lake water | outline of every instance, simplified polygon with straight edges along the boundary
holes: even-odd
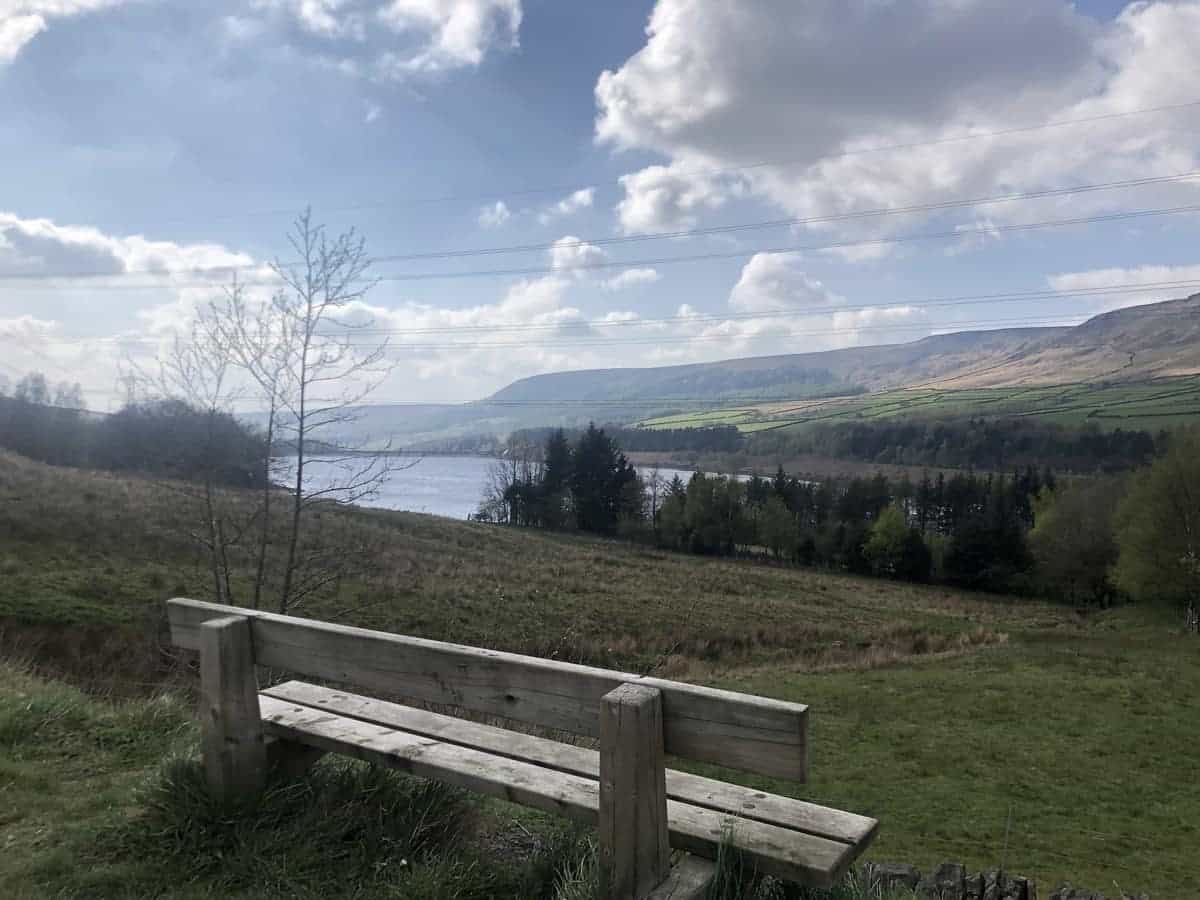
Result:
[[[421,458],[409,468],[392,472],[376,498],[360,501],[361,505],[428,513],[454,518],[463,519],[476,512],[488,481],[489,470],[500,460],[489,457],[463,456],[428,456]],[[312,457],[307,465],[309,490],[323,488],[343,475],[326,457]],[[677,474],[686,482],[693,473],[687,470],[659,468],[660,476],[668,482]],[[289,460],[281,459],[277,468],[277,478],[284,480]],[[402,465],[413,460],[395,457],[394,463]],[[352,465],[362,466],[366,460],[353,460]],[[649,474],[649,469],[640,469],[644,477]]]

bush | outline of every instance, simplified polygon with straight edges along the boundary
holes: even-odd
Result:
[[[1132,479],[1129,491],[1116,513],[1119,554],[1114,574],[1117,584],[1137,600],[1162,602],[1182,608],[1200,597],[1200,432],[1192,431],[1173,442],[1170,450],[1150,467],[1137,473]]]

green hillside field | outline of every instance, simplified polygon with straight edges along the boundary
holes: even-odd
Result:
[[[645,428],[682,428],[732,424],[745,433],[801,427],[812,422],[865,421],[892,419],[950,419],[987,416],[1028,417],[1060,424],[1092,423],[1100,427],[1155,430],[1200,422],[1200,375],[1135,382],[1111,382],[957,389],[932,387],[889,390],[848,398],[715,407],[646,419],[638,423]]]
[[[1065,879],[1119,896],[1114,884],[1166,898],[1200,896],[1195,850],[1200,838],[1200,794],[1195,789],[1195,749],[1200,738],[1200,652],[1175,619],[1152,609],[1130,607],[1084,615],[1056,605],[743,561],[711,560],[603,540],[523,531],[412,514],[344,510],[320,512],[320,534],[350,539],[369,550],[363,570],[299,612],[353,624],[659,674],[811,704],[811,782],[803,787],[747,778],[747,782],[878,817],[883,825],[871,858],[911,862],[925,869],[949,858],[978,868],[999,865],[1037,878],[1044,891]],[[269,865],[272,851],[307,820],[283,797],[246,846],[212,846],[163,819],[162,796],[144,792],[164,755],[192,752],[187,698],[195,673],[166,646],[163,601],[173,594],[208,599],[210,578],[189,537],[191,502],[170,485],[48,467],[0,454],[0,650],[11,661],[0,667],[0,882],[18,896],[229,896],[291,896],[283,865]],[[484,859],[461,857],[462,866],[488,866],[487,853],[506,858],[554,825],[515,807],[483,807]],[[322,897],[381,896],[336,868],[382,871],[400,861],[375,849],[322,856]],[[131,704],[84,709],[91,700],[71,688],[46,686],[45,676],[67,679],[92,695],[129,698]],[[312,786],[333,828],[352,828],[333,814],[328,787]],[[192,880],[161,894],[164,870]],[[239,560],[235,590],[246,590],[252,569]],[[147,821],[153,841],[118,824]],[[81,852],[102,838],[115,855]],[[231,871],[248,879],[232,889]]]

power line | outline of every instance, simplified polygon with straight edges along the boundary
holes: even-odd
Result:
[[[597,246],[611,246],[661,240],[720,235],[746,231],[841,222],[1003,203],[1023,202],[1112,190],[1177,183],[1200,177],[1200,169],[1182,173],[971,198],[961,198],[895,207],[885,207],[842,213],[738,223],[645,234],[584,238],[515,245],[441,250],[372,256],[370,262],[409,262],[430,259],[455,259]],[[63,273],[28,272],[0,273],[0,281],[26,281],[97,278],[125,278],[139,275],[169,277],[175,275],[232,274],[264,267],[259,264],[251,266],[226,265],[179,268],[164,272],[145,269],[117,273],[101,270],[79,270]]]
[[[644,234],[579,239],[517,245],[468,249],[431,251],[373,257],[373,262],[414,261],[426,259],[447,259],[596,246],[608,246],[657,240],[699,237],[781,227],[793,227],[952,209],[981,205],[1024,201],[1151,185],[1174,183],[1200,177],[1200,169],[1184,173],[1144,178],[973,198],[965,198],[896,207],[886,207],[843,213],[803,217],[795,217]]]
[[[565,328],[621,328],[787,318],[826,313],[870,311],[899,307],[938,308],[1046,300],[1080,300],[1178,290],[1200,289],[1200,278],[1061,290],[1045,289],[1032,291],[961,295],[948,297],[898,299],[858,304],[833,304],[795,309],[668,316],[656,318],[609,320],[599,319],[573,321],[562,323],[525,323],[448,326],[420,328],[355,328],[351,333],[356,336],[403,336],[437,334],[555,332]],[[162,339],[118,334],[114,336],[74,336],[42,341],[49,345],[102,344],[106,343],[158,345]],[[346,337],[348,332],[329,332],[317,336],[340,338]]]
[[[542,348],[653,345],[722,341],[753,340],[820,336],[857,333],[865,331],[898,331],[929,330],[940,326],[928,322],[914,323],[893,323],[821,330],[808,330],[781,332],[762,332],[755,334],[721,334],[669,337],[572,339],[560,341],[529,342],[525,341],[501,342],[449,342],[438,344],[399,344],[387,346],[387,350],[402,352],[419,352],[513,348],[533,349]],[[958,330],[968,330],[1001,326],[1050,327],[1056,324],[1077,323],[1078,314],[1061,314],[1036,317],[1022,317],[946,323]],[[1197,317],[1194,309],[1176,313],[1160,313],[1154,318]],[[359,345],[350,346],[379,346],[375,344]]]
[[[926,300],[900,300],[862,304],[830,305],[797,309],[756,312],[663,317],[654,319],[596,320],[549,324],[531,324],[452,326],[418,329],[355,329],[355,335],[401,336],[438,333],[555,331],[568,327],[617,328],[730,321],[787,318],[820,313],[877,310],[906,306],[939,308],[991,303],[1021,302],[1042,299],[1081,299],[1143,293],[1156,293],[1165,289],[1200,288],[1200,279],[1177,281],[1151,282],[1142,285],[1117,288],[1087,288],[1065,291],[1047,290],[1021,293],[969,295],[953,298],[937,298]]]
[[[513,277],[652,266],[743,258],[760,254],[772,254],[835,250],[857,247],[895,245],[928,240],[955,239],[978,235],[992,235],[1089,224],[1095,224],[1200,212],[1200,205],[1194,204],[1174,207],[1147,209],[1017,224],[982,226],[944,231],[816,244],[793,245],[630,260],[607,260],[570,265],[439,272],[397,273],[362,278],[359,283],[399,282],[486,277]],[[213,288],[212,282],[176,282],[164,284],[103,284],[86,286],[88,290],[154,290],[192,288]],[[241,281],[242,286],[278,287],[278,281]],[[40,283],[26,289],[62,290],[64,286]],[[56,279],[58,275],[35,279],[41,282]]]
[[[714,177],[782,165],[805,163],[811,167],[829,160],[965,142],[1075,126],[1147,115],[1178,111],[1200,106],[1200,99],[1190,101],[1045,122],[988,131],[980,131],[934,139],[854,148],[821,155],[812,159],[792,157],[718,168],[682,168],[674,170],[679,174],[695,177]],[[507,198],[553,194],[577,190],[584,179],[573,183],[499,191],[492,189],[475,193],[460,193],[423,198],[404,202],[382,201],[328,207],[323,211],[328,214],[493,200],[499,197]],[[294,216],[296,209],[281,209],[248,211],[222,216],[206,216],[209,220],[243,218],[249,216]],[[192,221],[182,219],[165,221]],[[619,178],[611,183],[619,183]]]

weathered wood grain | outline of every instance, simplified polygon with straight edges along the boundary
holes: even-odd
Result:
[[[599,769],[600,801],[598,833],[600,896],[608,898],[642,898],[666,879],[670,868],[662,720],[662,692],[644,685],[624,684],[605,695],[601,701]]]
[[[673,866],[666,880],[646,895],[645,900],[699,900],[704,897],[715,874],[715,866],[713,862],[687,853]]]
[[[595,780],[370,723],[263,695],[260,700],[265,733],[370,761],[568,817],[595,827],[599,820],[599,783]],[[668,799],[668,826],[670,846],[713,859],[723,840],[731,840],[760,873],[819,887],[828,887],[840,877],[857,854],[854,846]]]
[[[207,619],[234,614],[251,619],[256,663],[308,676],[355,685],[421,701],[453,705],[472,711],[589,736],[598,736],[600,697],[624,683],[639,683],[662,691],[665,748],[667,754],[802,782],[807,775],[806,705],[561,662],[184,599],[173,599],[167,603],[173,642],[181,647],[199,649],[199,626]]]
[[[264,694],[346,716],[474,748],[593,779],[599,779],[599,755],[597,751],[348,692],[292,680],[263,690]],[[667,768],[665,778],[668,798],[859,846],[863,850],[874,837],[879,823],[872,818]]]
[[[199,628],[201,746],[207,782],[213,795],[226,801],[256,793],[264,786],[267,773],[267,759],[261,722],[249,620],[235,615],[208,620]]]

